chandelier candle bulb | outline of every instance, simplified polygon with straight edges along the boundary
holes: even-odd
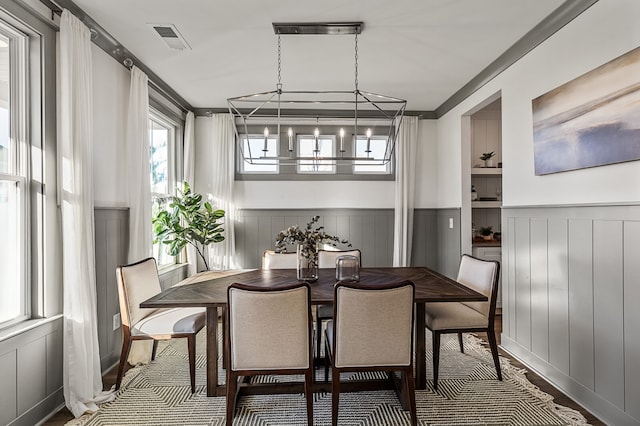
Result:
[[[264,146],[262,151],[265,153],[265,157],[268,150],[268,141],[269,131],[267,127],[265,127],[264,130]]]
[[[291,153],[293,150],[293,129],[290,127],[289,126],[288,133],[288,148]]]
[[[319,129],[316,127],[314,131],[315,145],[314,153],[318,153],[320,152],[319,147]]]
[[[339,134],[340,136],[340,152],[345,152],[344,145],[344,135],[345,133],[344,128],[340,128]]]
[[[366,150],[365,152],[369,155],[371,152],[370,146],[370,142],[372,134],[372,132],[370,128],[368,128],[366,132],[367,141],[367,145]]]

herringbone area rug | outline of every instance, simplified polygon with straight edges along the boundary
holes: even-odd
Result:
[[[552,397],[540,391],[525,378],[524,371],[511,366],[507,359],[501,358],[504,381],[497,381],[490,353],[475,336],[465,334],[465,354],[460,353],[456,336],[443,336],[441,352],[439,390],[435,393],[428,381],[428,389],[416,392],[418,423],[422,425],[582,425],[587,423],[580,413],[554,403]],[[185,339],[178,339],[160,344],[155,362],[131,369],[126,375],[115,401],[103,405],[99,411],[67,423],[68,426],[149,425],[225,425],[225,397],[207,397],[205,387],[205,331],[199,333],[197,367],[197,392],[192,395],[190,391]],[[339,424],[346,425],[409,425],[409,413],[402,410],[395,394],[391,391],[341,393]],[[248,396],[239,399],[234,425],[306,425],[305,399],[302,394],[284,395]],[[315,394],[314,401],[314,425],[327,425],[331,423],[331,394]],[[431,350],[427,347],[427,379],[431,378]],[[427,330],[427,343],[432,340]]]

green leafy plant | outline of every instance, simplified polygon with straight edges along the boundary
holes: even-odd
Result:
[[[276,252],[287,252],[287,245],[302,245],[302,256],[308,259],[310,267],[317,267],[317,248],[319,244],[329,244],[336,248],[338,243],[342,244],[346,244],[351,248],[351,244],[346,240],[341,240],[340,238],[325,233],[323,225],[314,228],[314,224],[319,221],[320,216],[314,216],[311,221],[307,224],[305,229],[300,229],[298,225],[290,227],[277,233],[275,244]]]
[[[217,243],[224,240],[222,219],[226,211],[219,209],[214,209],[208,201],[203,201],[203,195],[192,192],[188,182],[183,182],[182,190],[178,192],[178,196],[171,197],[168,209],[162,209],[153,216],[154,243],[161,243],[167,246],[167,252],[174,257],[179,254],[188,243],[195,247],[207,270],[209,266],[205,256],[206,248],[212,243]]]
[[[485,236],[490,236],[492,232],[492,226],[487,226],[489,227],[481,227],[479,231],[480,235]]]
[[[481,157],[479,158],[484,161],[491,159],[494,155],[495,157],[495,151],[490,152],[484,153],[483,153]]]

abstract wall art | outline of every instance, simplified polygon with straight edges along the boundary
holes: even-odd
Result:
[[[637,48],[537,98],[532,100],[535,175],[542,175],[636,160],[640,160],[640,48]]]

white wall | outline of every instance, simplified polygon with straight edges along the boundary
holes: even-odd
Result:
[[[126,132],[126,117],[128,106],[130,79],[130,72],[101,49],[92,43],[93,68],[94,112],[94,202],[96,207],[121,207],[128,206],[127,198],[125,144]]]
[[[234,186],[236,206],[240,208],[258,208],[262,209],[285,208],[394,208],[394,181],[236,181]],[[421,120],[420,124],[417,174],[416,179],[416,208],[435,207],[437,190],[436,179],[437,159],[436,154],[436,120]],[[215,172],[207,165],[211,163],[211,131],[210,118],[197,116],[195,126],[196,154],[196,190],[206,193],[210,192]]]
[[[461,207],[463,163],[467,158],[462,159],[461,132],[461,117],[496,92],[502,91],[503,153],[503,206],[512,206],[636,202],[640,200],[640,165],[639,161],[542,176],[534,176],[531,100],[637,47],[640,43],[640,27],[637,23],[640,16],[640,3],[636,0],[599,1],[598,2],[519,61],[438,120],[438,156],[440,167],[438,173],[439,182],[438,205],[442,207]]]

